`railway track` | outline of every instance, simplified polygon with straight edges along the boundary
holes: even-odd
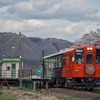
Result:
[[[64,87],[63,89],[67,89],[75,91],[86,92],[95,93],[96,94],[100,94],[100,89],[89,90],[81,89],[77,89],[79,88],[75,89],[67,87],[66,88]]]
[[[66,88],[61,88],[56,87],[52,88],[49,88],[48,92],[49,91],[52,93],[62,94],[67,95],[73,97],[81,98],[87,100],[100,100],[100,90],[87,91],[85,90],[76,89]]]

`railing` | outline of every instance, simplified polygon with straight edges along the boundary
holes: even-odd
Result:
[[[20,76],[19,70],[0,70],[0,78],[19,78]],[[23,69],[22,72],[22,77],[25,78],[39,78],[36,74],[36,69],[32,68],[28,69]]]
[[[36,69],[32,68],[28,69],[23,69],[22,72],[22,77],[25,78],[38,78],[38,76],[36,74]]]
[[[19,71],[17,70],[0,70],[0,78],[18,78],[19,76]]]

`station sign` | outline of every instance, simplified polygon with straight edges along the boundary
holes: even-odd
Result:
[[[38,76],[42,76],[42,69],[40,68],[39,67],[36,71],[36,75]]]

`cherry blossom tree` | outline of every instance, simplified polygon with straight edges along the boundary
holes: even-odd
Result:
[[[91,30],[90,32],[85,34],[80,38],[75,41],[74,46],[100,46],[100,29],[96,29],[96,31]]]

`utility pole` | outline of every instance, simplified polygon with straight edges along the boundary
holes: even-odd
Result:
[[[19,55],[20,61],[19,65],[20,73],[20,89],[22,86],[22,54],[21,41],[22,41],[21,38],[21,32],[19,32],[19,39],[20,37],[19,44]]]
[[[43,72],[43,80],[44,78],[44,74],[45,70],[44,72],[45,68],[44,59],[44,49],[42,52],[42,59],[44,60],[42,60]]]

